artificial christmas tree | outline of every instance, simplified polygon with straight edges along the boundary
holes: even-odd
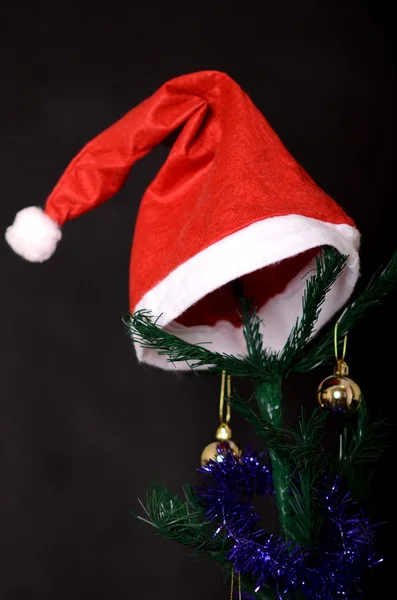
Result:
[[[297,425],[293,428],[283,422],[282,381],[292,371],[303,372],[327,362],[345,346],[346,335],[364,316],[368,308],[380,303],[397,282],[397,252],[386,267],[377,274],[339,317],[334,328],[330,327],[310,344],[306,343],[315,324],[316,316],[331,281],[345,266],[338,253],[326,249],[307,285],[303,301],[303,314],[281,352],[271,352],[264,348],[257,311],[242,298],[240,315],[247,345],[247,355],[242,358],[211,352],[207,348],[190,345],[161,329],[146,312],[136,313],[125,319],[134,341],[168,356],[171,362],[189,361],[193,369],[207,364],[213,372],[224,370],[236,377],[250,378],[254,383],[256,400],[244,401],[235,391],[226,400],[251,423],[259,437],[266,442],[270,460],[265,462],[255,453],[246,450],[239,455],[219,444],[216,456],[201,467],[203,485],[197,488],[185,487],[185,498],[174,497],[165,489],[155,489],[148,495],[145,520],[154,526],[159,535],[186,545],[216,561],[232,576],[239,573],[246,597],[266,600],[302,598],[317,599],[358,598],[362,591],[362,577],[383,559],[376,554],[374,528],[355,502],[355,492],[363,493],[363,487],[369,485],[368,465],[379,459],[389,445],[383,418],[370,422],[364,400],[360,399],[355,420],[349,407],[351,396],[350,385],[355,391],[359,388],[353,380],[339,381],[333,392],[339,406],[329,405],[329,411],[314,406],[309,418],[303,412]],[[259,526],[259,516],[252,508],[252,499],[256,495],[272,494],[278,507],[281,535],[277,538],[267,534]],[[325,420],[330,412],[340,441],[337,456],[328,455],[322,447]],[[338,396],[338,392],[345,395],[345,406]],[[334,335],[339,329],[342,337]]]
[[[254,382],[256,406],[241,399],[229,384],[220,397],[247,419],[267,445],[268,458],[235,447],[222,406],[216,440],[202,453],[202,487],[185,487],[185,499],[174,498],[165,490],[153,490],[146,505],[147,519],[159,533],[214,558],[230,575],[235,588],[259,598],[353,598],[360,586],[361,574],[380,559],[375,558],[371,523],[352,505],[351,481],[357,464],[380,456],[386,445],[380,422],[370,423],[359,387],[348,374],[344,346],[347,334],[370,306],[379,302],[397,281],[397,256],[340,315],[353,292],[359,273],[359,233],[352,219],[323,191],[296,162],[244,91],[226,74],[208,70],[173,79],[84,147],[70,164],[47,201],[44,211],[35,206],[22,210],[6,233],[7,242],[28,261],[48,260],[61,237],[61,225],[101,204],[120,190],[134,163],[159,143],[171,144],[170,154],[142,200],[133,241],[130,275],[131,314],[124,318],[140,361],[166,369],[208,369],[222,374],[224,384],[232,378],[248,378]],[[318,392],[319,407],[308,417],[302,414],[298,428],[292,429],[283,422],[282,383],[291,371],[306,371],[334,357],[337,361],[334,375],[321,383]],[[279,513],[280,537],[274,538],[262,532],[250,503],[256,495],[273,494]],[[340,449],[335,461],[320,450],[327,408],[337,420]],[[329,321],[338,314],[335,326]]]

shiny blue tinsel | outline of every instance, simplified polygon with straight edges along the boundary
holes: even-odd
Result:
[[[250,576],[259,590],[266,584],[274,587],[280,599],[293,598],[299,590],[309,600],[351,600],[360,596],[360,580],[365,570],[378,562],[375,558],[373,527],[353,502],[350,495],[342,492],[338,479],[331,483],[324,481],[319,492],[319,499],[322,504],[324,520],[324,539],[320,547],[309,550],[265,533],[259,526],[260,516],[253,510],[252,501],[255,495],[264,496],[273,492],[273,485],[270,467],[264,464],[261,455],[246,450],[238,459],[225,447],[219,447],[217,458],[208,462],[198,470],[203,475],[203,482],[196,492],[208,518],[217,524],[215,536],[222,534],[229,538],[231,546],[228,556],[236,572]]]

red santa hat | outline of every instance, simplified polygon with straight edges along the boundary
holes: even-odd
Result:
[[[237,83],[223,72],[203,71],[182,76],[167,82],[156,92],[87,144],[70,163],[47,200],[44,211],[34,206],[21,210],[5,234],[9,245],[28,261],[42,262],[52,255],[61,236],[61,228],[68,221],[100,205],[118,192],[123,185],[134,163],[172,135],[173,144],[165,163],[144,194],[140,207],[133,241],[130,272],[130,310],[149,309],[165,329],[192,343],[212,342],[211,350],[237,355],[245,355],[245,344],[230,283],[239,277],[244,280],[250,296],[255,298],[263,324],[264,344],[275,351],[281,349],[302,310],[302,296],[306,279],[322,246],[328,245],[349,256],[347,266],[327,296],[317,326],[317,330],[345,304],[355,285],[359,271],[359,233],[354,223],[326,193],[320,189],[289,153],[264,117]],[[154,351],[136,347],[138,360],[164,368],[176,369]],[[178,364],[176,368],[183,369],[188,365]]]

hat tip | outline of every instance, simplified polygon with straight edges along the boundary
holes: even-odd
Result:
[[[19,255],[30,262],[43,262],[51,257],[55,250],[58,242],[62,236],[61,230],[58,224],[45,213],[40,207],[35,206],[31,206],[21,210],[17,213],[13,224],[6,229],[5,238],[10,247]]]

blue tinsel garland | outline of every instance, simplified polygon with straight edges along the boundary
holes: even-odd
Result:
[[[230,538],[232,545],[227,557],[237,573],[249,575],[256,584],[256,592],[266,584],[273,585],[280,599],[291,598],[300,590],[308,600],[324,600],[351,599],[360,596],[360,580],[365,570],[377,563],[374,551],[374,528],[352,500],[350,494],[342,493],[338,479],[331,484],[325,481],[319,495],[323,510],[325,539],[321,546],[313,550],[305,549],[264,532],[259,526],[260,516],[253,510],[252,500],[255,495],[263,496],[274,492],[270,468],[261,462],[262,456],[246,450],[240,458],[235,458],[230,451],[220,448],[218,459],[210,461],[198,470],[203,476],[203,484],[195,490],[209,520],[217,523],[216,536],[223,534]]]

